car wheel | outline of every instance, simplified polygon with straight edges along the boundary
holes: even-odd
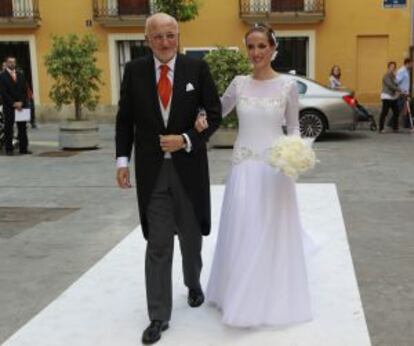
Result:
[[[299,124],[300,122],[300,132],[303,137],[307,137],[316,138],[322,135],[325,131],[327,127],[323,115],[318,112],[314,111],[305,111],[300,114]]]

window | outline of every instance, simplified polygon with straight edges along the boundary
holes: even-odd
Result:
[[[125,64],[131,60],[150,53],[150,49],[147,46],[145,40],[125,40],[121,41],[117,41],[118,49],[118,54],[119,72],[120,80],[124,73]]]
[[[278,54],[276,58],[272,63],[272,67],[276,70],[280,72],[288,72],[294,69],[298,75],[306,76],[308,75],[308,71],[309,39],[306,37],[278,37]]]
[[[297,80],[296,81],[298,89],[298,93],[301,94],[305,94],[307,90],[307,88],[306,84]]]

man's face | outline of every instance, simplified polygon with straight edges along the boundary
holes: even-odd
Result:
[[[161,62],[166,63],[168,62],[177,54],[178,48],[179,37],[177,25],[173,22],[160,19],[152,23],[148,29],[147,35],[147,39],[149,46],[152,50],[156,58],[160,60]]]
[[[14,58],[8,58],[6,62],[7,69],[8,67],[10,70],[14,70],[16,66],[16,59]]]

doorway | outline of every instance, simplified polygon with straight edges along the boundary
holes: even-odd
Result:
[[[12,0],[1,0],[0,3],[0,17],[12,17],[13,15],[13,7]]]
[[[382,78],[387,69],[388,55],[388,36],[357,36],[357,85],[356,89],[357,97],[363,102],[374,103],[379,102],[382,85]]]
[[[308,76],[309,46],[309,37],[278,37],[278,54],[276,58],[272,63],[272,67],[279,72],[286,73],[290,71],[295,71],[297,75]]]
[[[290,12],[303,11],[304,9],[304,0],[272,0],[271,3],[271,11],[274,12]]]
[[[30,49],[29,42],[23,41],[2,41],[0,44],[0,61],[3,62],[7,56],[13,56],[16,58],[17,66],[17,70],[20,70],[24,75],[32,90],[33,90],[33,80],[32,75],[30,53]]]
[[[118,9],[119,15],[137,15],[148,14],[149,12],[149,4],[148,0],[118,0]]]

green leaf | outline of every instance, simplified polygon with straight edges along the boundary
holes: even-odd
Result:
[[[82,106],[90,110],[94,110],[99,102],[99,87],[104,84],[101,79],[102,70],[96,67],[97,60],[95,56],[98,51],[98,43],[96,38],[91,35],[86,35],[81,38],[74,34],[70,34],[66,36],[54,36],[52,39],[52,47],[48,54],[44,57],[48,74],[54,79],[54,83],[51,88],[49,95],[59,110],[63,105],[75,104],[79,105],[79,112],[76,112],[76,119],[81,120],[82,116],[81,112]]]
[[[204,57],[210,68],[211,73],[218,89],[219,94],[222,95],[225,91],[233,79],[238,75],[245,75],[251,73],[251,67],[247,57],[238,51],[227,49],[219,46],[218,49],[210,52]],[[221,126],[225,128],[234,128],[238,126],[236,113],[234,111],[222,120]]]
[[[154,0],[155,8],[157,12],[163,12],[168,14],[172,16],[178,20],[176,21],[183,22],[190,21],[196,18],[199,13],[199,9],[201,5],[201,0]]]

